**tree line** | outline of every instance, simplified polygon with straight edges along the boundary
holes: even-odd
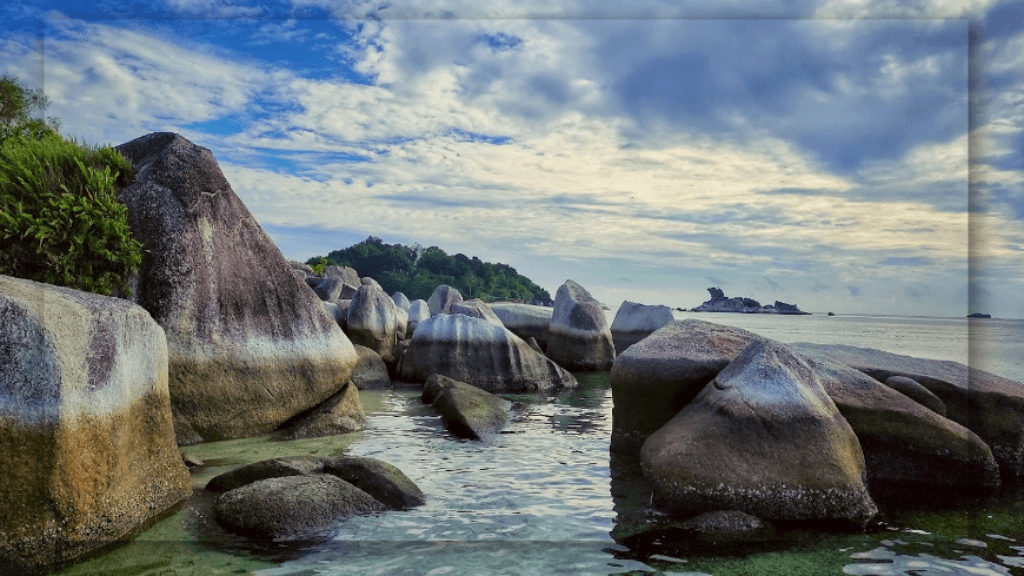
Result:
[[[400,244],[388,244],[379,238],[370,236],[366,240],[344,249],[332,251],[327,255],[310,258],[307,263],[319,271],[329,265],[351,266],[362,276],[372,276],[389,295],[401,290],[409,299],[428,299],[438,285],[446,284],[457,289],[467,298],[479,298],[485,301],[510,300],[550,306],[554,303],[549,293],[507,264],[485,262],[476,257],[469,257],[460,253],[451,256],[437,246],[425,248],[418,244],[407,246]]]

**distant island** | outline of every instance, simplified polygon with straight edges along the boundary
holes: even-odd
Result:
[[[982,313],[978,312],[980,313],[973,313],[968,315],[967,317],[970,318],[974,318],[989,319],[993,317],[989,314]]]
[[[810,313],[801,311],[796,305],[775,301],[775,303],[762,306],[758,301],[747,297],[726,297],[722,289],[718,287],[707,288],[712,298],[689,311],[696,312],[718,312],[741,313],[759,313],[793,315],[810,315]]]

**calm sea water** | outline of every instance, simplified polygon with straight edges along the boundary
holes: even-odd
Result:
[[[633,462],[609,455],[612,403],[607,374],[580,375],[581,388],[557,395],[512,395],[515,417],[504,433],[486,442],[468,442],[450,436],[430,408],[419,404],[417,387],[399,386],[394,391],[361,393],[372,428],[358,434],[290,442],[270,442],[263,438],[204,444],[185,449],[208,463],[193,473],[197,489],[214,475],[244,463],[287,454],[350,454],[376,457],[398,466],[428,494],[428,504],[417,509],[348,519],[341,523],[333,541],[301,546],[250,542],[221,532],[210,516],[210,498],[200,489],[191,502],[123,545],[62,572],[68,575],[161,575],[254,574],[259,576],[380,575],[662,574],[673,575],[805,574],[810,575],[1024,575],[1024,497],[1013,491],[982,500],[946,499],[923,506],[885,509],[879,523],[864,533],[849,534],[791,531],[770,534],[753,541],[695,540],[673,529],[670,520],[649,507],[650,491]],[[984,369],[1020,381],[1024,380],[1024,321],[848,316],[778,316],[681,313],[677,315],[735,325],[786,342],[840,343],[874,347],[898,353],[983,364]]]

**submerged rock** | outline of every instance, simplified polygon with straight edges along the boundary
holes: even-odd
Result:
[[[217,521],[229,530],[260,539],[283,540],[303,540],[326,536],[325,531],[345,517],[385,510],[385,506],[369,494],[348,482],[331,475],[301,475],[264,479],[226,492],[217,499],[214,509]]]
[[[0,573],[29,574],[43,571],[116,541],[191,494],[191,479],[175,442],[168,387],[168,350],[164,332],[143,308],[123,300],[0,275],[0,471]]]
[[[550,328],[550,336],[546,351],[547,356],[568,370],[590,371],[605,370],[611,367],[615,358],[615,349],[610,330],[601,304],[595,299],[583,287],[571,280],[567,280],[557,291]]]
[[[290,456],[266,460],[244,465],[216,476],[206,483],[205,489],[212,492],[223,493],[261,480],[291,476],[307,476],[321,473],[323,468],[323,458],[314,456]]]
[[[429,401],[442,417],[446,428],[453,434],[460,437],[472,439],[481,439],[496,433],[507,424],[511,405],[508,401],[468,384],[435,374],[428,378],[424,386],[423,401]]]
[[[660,305],[647,305],[624,301],[620,306],[612,323],[611,328],[616,354],[620,354],[630,346],[645,338],[655,331],[674,321],[672,311],[668,306]]]
[[[521,339],[506,329],[477,318],[461,315],[440,314],[422,322],[417,328],[403,357],[399,370],[401,381],[423,382],[432,374],[440,374],[491,392],[506,391],[535,391],[567,386],[576,386],[576,380],[572,375],[547,358],[533,350]]]
[[[831,522],[860,525],[878,513],[864,483],[865,473],[864,457],[855,434],[820,384],[811,366],[780,344],[764,340],[753,342],[667,424],[648,438],[643,446],[641,456],[642,469],[654,487],[657,505],[671,512],[690,515],[719,510],[739,510],[768,520]]]
[[[170,396],[178,444],[183,444],[267,434],[292,417],[326,400],[348,380],[356,359],[352,345],[313,292],[306,287],[231,188],[210,151],[172,133],[153,133],[116,147],[134,164],[137,174],[134,182],[118,193],[126,207],[133,236],[143,244],[144,254],[134,299],[151,314],[167,335]]]
[[[397,510],[408,509],[424,504],[426,500],[423,492],[398,468],[388,463],[370,457],[357,457],[338,456],[324,459],[322,472],[341,478],[369,494],[389,508]]]

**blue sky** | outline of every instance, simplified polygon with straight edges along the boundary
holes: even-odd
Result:
[[[766,302],[781,300],[818,312],[961,316],[978,310],[1004,317],[1024,318],[1024,3],[976,0],[745,2],[521,2],[505,4],[420,0],[409,2],[301,0],[255,3],[191,0],[152,2],[44,2],[13,0],[0,7],[0,69],[46,91],[65,134],[96,143],[118,144],[152,131],[175,131],[213,151],[233,187],[288,258],[303,260],[375,235],[389,242],[418,243],[510,264],[553,292],[570,277],[613,306],[624,300],[691,308],[706,299],[709,285]]]

